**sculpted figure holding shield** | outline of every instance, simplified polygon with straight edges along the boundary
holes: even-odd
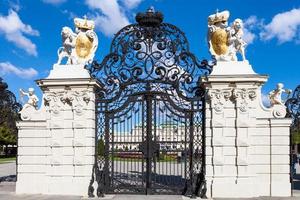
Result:
[[[94,58],[95,52],[98,46],[98,39],[96,34],[93,29],[94,29],[94,21],[89,20],[85,17],[84,19],[76,18],[74,19],[74,23],[76,28],[74,33],[69,27],[63,27],[61,34],[62,36],[62,47],[59,48],[58,53],[58,60],[56,64],[61,65],[64,58],[68,59],[65,64],[68,65],[78,65],[82,64],[84,65],[91,62]]]
[[[208,17],[208,36],[207,34],[209,49],[210,53],[219,61],[237,61],[236,53],[241,52],[242,60],[246,60],[245,55],[245,50],[246,42],[242,39],[243,33],[243,23],[241,19],[237,19],[233,22],[232,26],[228,26],[228,19],[230,15],[229,11],[225,11],[221,12],[217,12],[213,14]]]

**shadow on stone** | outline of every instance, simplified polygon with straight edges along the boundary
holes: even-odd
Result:
[[[16,175],[8,175],[10,176],[6,176],[0,177],[0,183],[3,182],[16,182]]]

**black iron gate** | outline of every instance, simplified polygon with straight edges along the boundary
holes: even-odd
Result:
[[[176,27],[170,24],[162,23],[163,15],[150,9],[145,13],[139,13],[136,17],[137,23],[125,27],[118,32],[112,42],[111,53],[106,56],[100,65],[95,61],[89,68],[91,74],[98,80],[101,87],[96,92],[96,126],[97,130],[96,141],[96,154],[94,171],[89,189],[89,195],[93,196],[93,185],[95,178],[98,183],[97,193],[99,197],[106,193],[172,194],[182,194],[194,196],[205,196],[206,189],[205,180],[205,163],[204,106],[205,91],[201,86],[200,77],[210,72],[213,64],[206,61],[198,62],[195,56],[189,52],[188,42],[184,34]]]
[[[111,112],[104,112],[104,142],[106,149],[102,159],[105,184],[104,190],[108,193],[139,193],[150,194],[157,193],[180,194],[185,193],[194,169],[190,167],[192,159],[195,159],[194,163],[198,162],[200,168],[198,172],[203,172],[203,156],[201,155],[203,151],[202,116],[202,109],[194,112],[186,111],[177,106],[165,96],[149,92],[146,94],[132,97],[127,103],[118,109]],[[195,106],[202,107],[202,102],[199,100]]]
[[[300,136],[300,85],[298,86],[297,86],[292,95],[292,97],[287,100],[285,104],[287,108],[287,117],[293,118],[292,119],[292,123],[290,129],[290,178],[292,189],[292,193],[294,188],[296,188],[294,184],[294,179],[296,178],[295,174],[296,172],[295,168],[295,164],[298,160],[297,155],[299,154]]]

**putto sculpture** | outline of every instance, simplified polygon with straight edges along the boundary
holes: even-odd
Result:
[[[94,58],[95,52],[98,46],[98,38],[94,30],[95,25],[93,20],[89,20],[85,17],[84,19],[76,18],[74,19],[75,29],[74,33],[71,28],[67,27],[63,27],[61,32],[62,40],[62,46],[58,50],[58,60],[56,64],[61,65],[63,59],[67,57],[66,65],[78,65],[82,64],[84,65],[91,62]]]
[[[209,50],[212,55],[217,59],[215,60],[224,61],[238,61],[236,54],[240,53],[243,61],[246,60],[245,56],[245,52],[246,42],[242,39],[243,33],[243,21],[240,19],[235,19],[231,26],[228,26],[228,19],[230,15],[229,11],[226,10],[222,12],[217,12],[213,14],[208,17],[208,36],[207,34],[208,40]]]
[[[277,86],[278,87],[270,92],[269,93],[269,97],[271,105],[271,106],[278,105],[283,105],[284,107],[284,102],[282,100],[282,94],[285,93],[289,95],[290,95],[292,91],[289,89],[284,89],[283,90],[284,86],[282,83],[278,83]]]
[[[20,89],[20,95],[22,100],[25,95],[26,97],[27,95],[28,99],[27,103],[25,103],[22,110],[25,110],[29,108],[33,108],[32,107],[36,109],[37,111],[38,107],[38,102],[39,100],[37,96],[35,95],[34,88],[30,88],[29,87],[28,92],[26,92],[22,89]]]

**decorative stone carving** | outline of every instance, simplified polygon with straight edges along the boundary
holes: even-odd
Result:
[[[217,90],[210,90],[208,94],[208,98],[211,100],[215,99],[214,100],[216,101],[213,101],[213,109],[214,109],[216,113],[222,113],[223,111],[224,106],[224,102],[228,100],[230,98],[231,94],[231,92],[226,90],[221,90],[215,89]]]
[[[63,27],[61,32],[62,38],[62,46],[58,50],[58,60],[56,64],[59,65],[61,64],[63,58],[67,58],[66,65],[76,65],[81,64],[85,65],[93,60],[96,50],[98,46],[98,38],[96,34],[93,29],[94,29],[94,21],[88,20],[87,21],[86,16],[84,19],[76,18],[74,19],[74,23],[76,28],[74,33],[71,28],[67,27]]]
[[[210,15],[208,18],[208,38],[209,50],[212,55],[218,60],[223,61],[237,61],[236,53],[240,53],[243,61],[246,60],[245,56],[245,52],[246,42],[242,39],[243,33],[243,21],[240,19],[235,19],[231,27],[228,26],[228,19],[230,15],[229,11],[225,10],[225,11],[219,13],[218,11],[214,14]]]
[[[57,96],[57,93],[53,92],[51,93],[45,94],[44,97],[45,107],[51,110],[51,114],[52,113],[56,116],[58,116],[59,115],[62,108],[61,109],[62,105],[61,107],[60,103],[59,99],[60,100],[59,96]],[[50,105],[51,103],[51,107]]]
[[[237,89],[233,89],[232,95],[233,99],[235,99],[238,103],[238,105],[240,112],[245,113],[248,111],[248,102],[249,100],[253,101],[257,96],[256,91],[252,89],[239,89],[235,88]]]
[[[90,98],[89,94],[87,90],[83,91],[72,91],[68,89],[66,89],[58,92],[54,92],[46,93],[44,98],[46,106],[49,107],[53,114],[58,115],[59,115],[61,110],[63,110],[65,105],[73,106],[73,110],[74,109],[76,114],[78,115],[82,115],[84,106],[83,103],[89,104]]]
[[[284,93],[288,94],[288,96],[293,92],[289,89],[283,89],[284,85],[282,83],[278,83],[277,86],[278,87],[270,92],[269,93],[269,97],[271,105],[271,106],[278,105],[276,104],[283,105],[284,107],[284,102],[282,100],[282,93]]]
[[[255,90],[253,89],[239,89],[225,90],[221,90],[218,89],[214,90],[210,90],[208,94],[208,98],[211,100],[214,99],[214,101],[212,101],[212,106],[216,113],[221,113],[223,112],[224,102],[225,102],[231,98],[236,100],[240,99],[239,104],[238,106],[241,112],[247,112],[248,110],[248,102],[249,100],[253,101],[257,96],[257,94]]]
[[[286,109],[285,105],[278,104],[274,104],[272,108],[273,108],[273,116],[276,118],[284,118],[286,115]]]
[[[257,96],[257,94],[255,90],[249,90],[248,93],[250,100],[254,100]]]
[[[81,104],[77,104],[73,107],[75,108],[74,111],[75,109],[75,114],[79,116],[83,115],[83,105]]]

